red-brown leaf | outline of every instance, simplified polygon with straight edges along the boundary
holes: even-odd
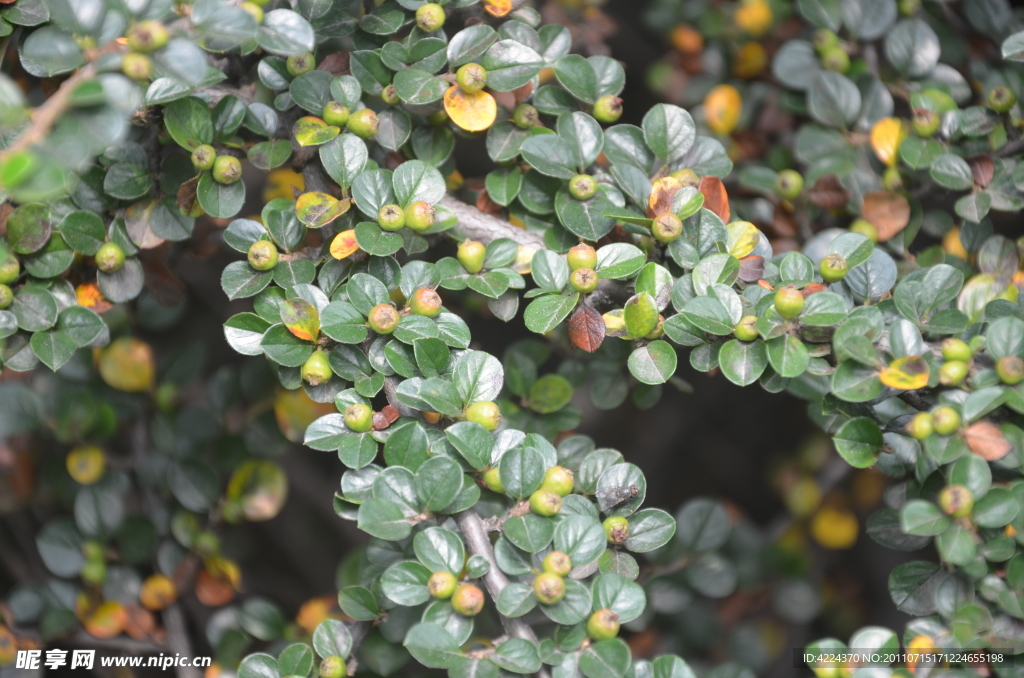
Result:
[[[502,210],[502,207],[491,199],[485,189],[478,194],[476,200],[476,208],[486,214],[496,214]]]
[[[605,336],[605,326],[603,318],[596,310],[589,306],[581,305],[570,317],[568,326],[569,336],[574,345],[587,352],[594,353],[601,345]]]
[[[757,255],[750,255],[740,260],[740,266],[739,279],[744,282],[754,282],[760,279],[764,273],[764,257]]]
[[[844,206],[850,198],[850,193],[840,182],[836,175],[826,175],[819,178],[808,191],[808,198],[813,204],[826,209],[832,209]]]
[[[731,214],[727,191],[722,181],[718,177],[710,176],[706,176],[701,178],[698,190],[703,194],[705,199],[703,206],[716,214],[725,223],[729,223]]]
[[[862,216],[876,228],[879,241],[887,241],[902,231],[909,223],[911,212],[909,203],[903,195],[896,193],[883,191],[865,194],[862,209]]]
[[[971,451],[987,461],[997,460],[1009,453],[1012,447],[998,426],[988,421],[979,421],[969,426],[963,433],[966,442]]]
[[[343,50],[326,56],[317,67],[317,70],[326,71],[336,77],[344,75],[350,74],[350,63],[349,52]]]
[[[987,187],[991,181],[994,175],[994,164],[990,155],[986,154],[980,154],[966,159],[971,169],[974,183],[983,188]]]

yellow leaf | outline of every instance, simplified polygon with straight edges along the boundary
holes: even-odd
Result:
[[[444,95],[444,103],[445,109],[452,121],[462,128],[468,131],[480,131],[488,129],[496,119],[497,111],[496,99],[484,90],[472,93],[465,92],[457,86],[451,86]]]
[[[675,194],[682,188],[682,183],[676,178],[670,176],[666,176],[658,179],[653,183],[651,192],[648,199],[648,215],[653,218],[662,213],[670,212]]]
[[[76,289],[76,298],[77,304],[101,314],[110,309],[113,305],[110,301],[106,299],[95,282],[87,282],[79,285]]]
[[[503,17],[510,13],[512,9],[512,4],[511,0],[483,0],[484,9],[490,14],[495,17]]]
[[[328,194],[320,192],[310,192],[301,194],[296,202],[295,208],[297,217],[307,228],[320,228],[347,212],[351,204],[350,200],[338,200]]]
[[[154,361],[151,347],[146,343],[131,337],[122,337],[111,343],[102,353],[99,364],[100,375],[107,384],[114,389],[126,392],[139,392],[151,390],[154,380]]]
[[[139,595],[139,599],[142,606],[151,611],[161,611],[176,600],[177,593],[173,581],[164,574],[154,574],[147,578],[142,585]]]
[[[766,0],[745,0],[736,11],[734,17],[737,27],[749,34],[756,37],[763,35],[771,25],[774,19],[772,9]]]
[[[356,237],[354,228],[338,233],[330,244],[330,254],[336,259],[344,259],[359,250],[359,246]]]
[[[263,201],[268,202],[274,199],[279,198],[294,200],[304,191],[304,179],[302,174],[286,168],[279,168],[269,172],[263,191]]]
[[[929,376],[929,368],[927,362],[919,356],[907,356],[895,360],[880,372],[880,379],[883,384],[892,388],[903,390],[911,390],[923,388],[927,385]]]
[[[760,233],[753,223],[745,221],[730,222],[726,227],[727,235],[727,252],[738,260],[752,253],[760,241]]]
[[[706,125],[715,133],[722,135],[731,133],[738,125],[742,109],[742,100],[738,90],[731,85],[723,84],[715,87],[709,91],[704,101],[704,113]]]
[[[80,484],[87,485],[95,483],[102,477],[105,467],[105,456],[103,450],[96,445],[86,445],[73,448],[66,457],[66,467],[72,478]]]
[[[747,42],[738,51],[733,64],[733,73],[738,77],[746,79],[751,79],[756,77],[764,71],[768,63],[768,57],[764,48],[760,43],[754,42]]]
[[[107,639],[119,636],[124,627],[125,619],[125,611],[119,603],[113,602],[104,602],[85,620],[84,625],[86,632],[96,638]]]
[[[811,534],[820,545],[828,549],[847,549],[853,546],[857,539],[859,526],[856,516],[851,512],[825,506],[817,512],[811,522]]]
[[[296,616],[296,622],[307,634],[312,635],[320,623],[332,617],[332,611],[337,605],[337,596],[324,596],[311,599],[302,604]]]
[[[310,398],[303,389],[297,389],[293,391],[281,390],[275,399],[274,406],[275,415],[279,428],[284,436],[289,440],[296,443],[301,443],[307,426],[321,416],[338,411],[333,403],[317,403]]]
[[[888,117],[881,119],[875,124],[870,133],[870,141],[872,148],[879,159],[887,166],[892,167],[896,165],[900,145],[907,134],[907,130],[899,119]]]
[[[299,119],[293,127],[292,133],[299,145],[303,147],[313,145],[318,145],[323,144],[337,136],[341,132],[339,127],[327,125],[322,119],[311,116],[307,116]]]
[[[281,321],[292,334],[303,341],[316,341],[319,335],[320,325],[320,317],[317,308],[304,299],[294,298],[282,302],[279,306]]]

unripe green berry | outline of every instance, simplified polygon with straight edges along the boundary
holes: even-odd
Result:
[[[409,301],[409,308],[413,314],[424,316],[429,318],[433,318],[440,314],[443,304],[441,297],[435,290],[427,288],[420,288],[415,291]]]
[[[432,227],[435,223],[436,211],[434,206],[424,201],[416,201],[405,207],[405,225],[412,230],[418,232],[422,232]]]
[[[301,367],[300,374],[301,378],[311,386],[316,386],[328,382],[333,374],[327,354],[321,349],[316,349]]]
[[[971,515],[974,504],[974,499],[973,494],[968,488],[963,485],[956,484],[946,486],[940,491],[938,499],[940,507],[946,514],[956,518],[963,518]]]
[[[451,603],[455,612],[464,616],[475,616],[483,609],[484,603],[484,597],[483,593],[477,586],[470,584],[461,584],[456,589],[451,599]]]
[[[803,309],[805,301],[802,293],[794,287],[782,287],[776,293],[774,299],[774,305],[776,310],[780,316],[787,320],[797,317]]]
[[[313,70],[316,65],[316,61],[314,55],[308,52],[296,54],[287,57],[286,64],[286,71],[293,76],[298,76]]]
[[[7,284],[0,284],[0,310],[7,309],[12,304],[14,295],[12,290]]]
[[[827,283],[834,283],[843,279],[846,275],[848,271],[848,264],[845,258],[839,254],[831,254],[823,258],[819,265],[819,272],[823,280]]]
[[[416,23],[417,27],[421,30],[428,33],[437,30],[443,26],[445,22],[445,12],[442,6],[435,3],[427,3],[418,8],[415,15]]]
[[[912,125],[915,133],[924,138],[928,138],[934,135],[939,129],[941,121],[937,113],[931,110],[925,109],[915,110],[912,120]]]
[[[361,138],[367,139],[373,137],[377,132],[379,128],[380,122],[378,117],[374,111],[368,108],[363,108],[351,113],[346,123],[346,128],[352,133]]]
[[[390,84],[384,88],[381,94],[381,97],[384,103],[390,106],[398,105],[401,101],[400,97],[397,94],[393,84]]]
[[[474,274],[479,273],[483,268],[486,251],[486,247],[480,242],[467,239],[458,246],[457,254],[457,258],[460,263],[469,273]]]
[[[375,333],[384,335],[393,333],[397,327],[400,319],[397,310],[390,303],[384,303],[376,306],[371,309],[368,315],[368,325]]]
[[[377,221],[382,230],[389,231],[398,231],[405,227],[405,214],[402,208],[396,204],[389,204],[382,207],[378,214]]]
[[[425,117],[429,125],[436,126],[441,126],[447,123],[450,119],[447,113],[443,108]]]
[[[990,108],[999,113],[1005,113],[1009,111],[1017,101],[1017,96],[1008,86],[998,86],[993,88],[988,92],[987,99]]]
[[[330,101],[324,107],[322,111],[322,118],[327,125],[341,127],[345,126],[349,119],[350,115],[350,111],[342,102],[336,101]]]
[[[142,81],[149,80],[152,74],[152,63],[148,56],[138,53],[132,52],[124,55],[122,59],[122,72],[131,79],[137,81]]]
[[[571,286],[577,291],[581,293],[589,293],[595,291],[598,285],[598,276],[594,270],[587,268],[580,268],[571,272],[570,279]]]
[[[529,500],[529,504],[532,512],[543,517],[550,517],[555,515],[562,509],[562,500],[560,496],[552,491],[542,487],[531,494]]]
[[[609,609],[604,609],[594,612],[589,618],[586,626],[588,637],[597,642],[604,640],[609,640],[617,636],[620,628],[619,616],[613,611]]]
[[[194,167],[198,170],[203,171],[212,169],[214,165],[217,155],[213,146],[207,144],[203,144],[195,148],[191,155],[191,160]]]
[[[215,158],[212,174],[215,181],[224,184],[232,184],[240,179],[242,174],[242,168],[239,159],[230,155],[219,155]]]
[[[968,343],[968,346],[972,354],[976,354],[987,347],[987,338],[983,335],[976,335],[971,337]]]
[[[504,494],[505,489],[501,481],[499,467],[493,467],[484,472],[482,479],[486,487],[492,491],[499,494]]]
[[[445,600],[452,597],[458,585],[458,580],[454,575],[446,571],[432,573],[427,583],[427,587],[431,595],[435,598]]]
[[[567,262],[571,270],[576,270],[581,268],[594,269],[597,264],[597,254],[595,249],[591,246],[583,243],[571,247],[567,255]]]
[[[91,540],[86,540],[82,546],[82,553],[86,560],[92,562],[103,561],[105,556],[103,545],[97,541]]]
[[[93,586],[101,586],[105,581],[107,574],[107,567],[104,561],[100,560],[88,561],[82,566],[81,573],[81,577],[84,583]]]
[[[957,386],[961,384],[967,376],[969,370],[967,362],[957,361],[946,361],[941,365],[939,375],[941,384],[947,386]]]
[[[373,429],[373,410],[367,405],[360,403],[354,403],[346,408],[343,414],[343,420],[347,428],[357,433],[367,432]]]
[[[838,46],[839,42],[838,34],[829,29],[823,28],[816,31],[813,36],[813,44],[815,49],[820,53]]]
[[[910,436],[917,440],[922,441],[929,437],[934,431],[933,419],[931,414],[925,412],[921,412],[913,416],[906,426],[906,429]]]
[[[336,655],[332,655],[324,658],[321,662],[319,669],[320,678],[345,678],[347,671],[345,660],[341,657]]]
[[[683,187],[699,187],[700,181],[700,176],[693,170],[688,168],[684,168],[672,172],[670,176],[680,182]]]
[[[947,338],[941,342],[941,354],[944,360],[952,360],[965,362],[969,362],[972,358],[972,353],[971,349],[967,343],[959,339],[953,338]]]
[[[758,318],[753,315],[743,316],[740,321],[734,328],[733,334],[738,340],[747,342],[752,341],[758,338],[759,334],[758,330],[756,326]]]
[[[548,605],[553,605],[561,601],[564,597],[566,593],[566,588],[565,583],[562,577],[552,572],[543,572],[534,579],[533,586],[534,593],[541,604]]]
[[[539,114],[536,108],[530,104],[520,103],[515,108],[513,114],[513,121],[515,125],[522,129],[530,129],[536,126],[539,122]]]
[[[997,360],[995,368],[997,373],[1002,382],[1009,385],[1016,385],[1024,381],[1024,360],[1017,356],[1005,356]]]
[[[593,110],[593,117],[600,122],[608,124],[616,122],[621,116],[623,111],[622,104],[622,99],[614,95],[604,95],[595,102]]]
[[[542,571],[552,573],[562,577],[568,576],[572,569],[571,559],[566,553],[558,551],[552,551],[545,556],[542,565]]]
[[[271,270],[277,265],[279,258],[279,253],[274,243],[267,240],[258,240],[251,245],[247,254],[247,258],[250,265],[257,271],[266,271]]]
[[[579,200],[587,200],[591,198],[596,194],[597,188],[597,182],[591,175],[583,174],[576,174],[569,182],[569,191],[572,196]]]
[[[490,432],[495,431],[499,426],[502,420],[499,406],[495,403],[490,401],[477,401],[466,408],[463,414],[465,420],[477,423]]]
[[[216,555],[220,552],[221,544],[219,537],[213,532],[207,530],[198,533],[194,541],[192,547],[195,552],[204,557]]]
[[[899,171],[896,167],[888,167],[883,174],[883,188],[887,191],[897,191],[903,188],[903,182],[902,177]]]
[[[904,16],[911,16],[919,11],[921,7],[921,0],[899,0],[898,5],[900,13]]]
[[[850,60],[849,56],[845,50],[837,46],[824,51],[821,55],[821,63],[823,68],[827,70],[839,73],[844,73],[850,68]]]
[[[543,489],[549,490],[561,497],[565,497],[572,492],[574,485],[574,475],[572,471],[560,466],[555,466],[548,469],[545,474],[541,487]]]
[[[608,518],[603,522],[603,526],[606,536],[608,542],[614,544],[621,544],[625,542],[629,535],[629,523],[627,519],[623,517],[613,516]]]
[[[664,316],[659,313],[657,321],[653,329],[643,336],[644,339],[653,340],[660,338],[663,334],[664,330]]]
[[[168,30],[161,22],[154,20],[146,20],[134,24],[125,34],[128,47],[134,52],[147,53],[160,49],[168,43],[170,36]]]
[[[804,180],[801,174],[795,170],[791,169],[784,169],[778,175],[775,184],[775,189],[778,195],[787,200],[795,200],[801,193],[804,186]]]
[[[95,261],[98,269],[106,273],[112,273],[121,269],[125,262],[125,254],[121,247],[115,243],[111,242],[105,242],[95,254]]]
[[[12,252],[8,251],[5,256],[0,262],[0,284],[10,284],[16,281],[20,274],[20,262],[17,256]]]
[[[260,5],[255,2],[249,1],[239,3],[239,8],[251,15],[257,24],[261,24],[265,17],[264,11]]]
[[[878,234],[877,230],[873,224],[865,219],[859,218],[853,221],[849,228],[849,232],[858,233],[866,237],[874,243],[878,243]]]
[[[683,231],[682,223],[676,215],[669,212],[665,212],[656,216],[651,227],[651,231],[654,238],[663,243],[669,243],[679,238]]]
[[[959,429],[961,422],[961,418],[958,412],[953,408],[946,406],[941,406],[932,411],[932,417],[934,431],[940,435],[947,436],[953,434]]]
[[[487,71],[480,64],[474,63],[468,63],[461,66],[456,73],[456,81],[459,87],[464,91],[470,93],[480,92],[487,85]]]

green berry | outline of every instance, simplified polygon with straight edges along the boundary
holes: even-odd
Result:
[[[929,437],[934,431],[934,427],[932,415],[924,411],[913,416],[906,426],[906,429],[910,436],[917,440],[922,441]]]
[[[83,543],[82,552],[86,560],[94,562],[104,560],[104,548],[102,544],[93,540],[88,540]]]
[[[433,318],[440,314],[443,303],[441,297],[435,290],[427,288],[420,288],[415,291],[409,301],[409,308],[413,314]]]
[[[613,611],[609,609],[603,609],[595,612],[589,617],[586,627],[588,637],[595,641],[609,640],[617,636],[620,628],[619,616]]]
[[[849,232],[858,233],[866,237],[874,243],[878,243],[878,234],[877,230],[873,224],[865,219],[859,218],[853,221],[849,228]]]
[[[0,284],[0,310],[7,309],[12,304],[14,295],[12,290],[7,284]]]
[[[534,593],[541,604],[548,605],[553,605],[561,601],[564,597],[566,593],[566,586],[563,578],[557,574],[550,572],[543,572],[534,579],[533,586]]]
[[[542,565],[543,572],[550,572],[562,577],[568,576],[572,569],[571,559],[566,553],[558,551],[552,551],[545,556]]]
[[[251,15],[257,24],[261,24],[265,17],[263,9],[255,2],[247,1],[239,4],[239,8]]]
[[[275,245],[271,242],[267,240],[258,240],[250,246],[247,256],[249,264],[257,271],[266,271],[271,270],[277,265],[279,258],[279,253]]]
[[[451,603],[455,612],[464,616],[475,616],[483,609],[484,601],[484,597],[483,593],[477,586],[470,584],[461,584],[456,589],[451,599]]]
[[[574,270],[582,268],[594,269],[597,264],[597,254],[595,249],[589,245],[582,243],[571,247],[567,255],[567,263],[569,264],[570,270]]]
[[[672,172],[670,176],[680,182],[683,187],[698,187],[700,183],[700,178],[693,169],[684,168],[673,172]]]
[[[463,414],[465,420],[477,423],[490,432],[496,431],[502,420],[499,406],[495,403],[490,401],[477,401],[468,406]]]
[[[941,342],[941,354],[944,360],[952,360],[965,362],[969,362],[972,358],[972,351],[968,344],[960,339],[952,338],[947,338]]]
[[[574,475],[572,471],[560,466],[555,466],[548,469],[545,474],[541,487],[543,489],[549,490],[561,497],[565,497],[573,491],[574,483]]]
[[[940,368],[939,375],[941,384],[947,386],[957,386],[961,384],[968,375],[969,367],[965,361],[945,361]]]
[[[439,29],[445,24],[445,11],[439,4],[433,3],[428,3],[419,7],[416,11],[415,17],[417,27],[421,30],[428,33]]]
[[[1006,113],[1013,107],[1017,100],[1016,94],[1007,86],[998,86],[993,88],[988,92],[987,99],[990,108],[999,113]]]
[[[0,260],[0,284],[10,284],[16,281],[20,274],[20,262],[16,255],[10,251],[6,251],[6,255]]]
[[[623,517],[614,516],[608,518],[603,522],[603,526],[606,536],[608,542],[614,544],[621,544],[625,542],[629,535],[629,523],[627,519]]]
[[[203,171],[212,169],[214,165],[217,156],[216,151],[213,146],[207,144],[203,144],[196,147],[191,154],[191,160],[194,167],[198,170]]]
[[[232,184],[240,179],[242,174],[242,168],[239,159],[230,155],[218,155],[214,162],[212,175],[214,180],[222,184]]]
[[[349,119],[350,115],[349,109],[341,102],[335,101],[330,101],[324,107],[322,111],[322,118],[326,124],[339,127],[345,126]]]
[[[97,268],[105,273],[112,273],[121,269],[125,262],[125,254],[121,247],[115,243],[111,242],[105,242],[95,254],[95,259]]]
[[[947,436],[952,434],[958,430],[961,422],[961,418],[958,412],[953,408],[946,406],[942,406],[935,409],[932,413],[933,425],[934,431],[940,435]]]
[[[579,200],[587,200],[591,198],[596,194],[597,188],[597,182],[591,175],[583,174],[576,174],[569,182],[569,191],[572,196]]]
[[[319,669],[320,678],[344,678],[347,674],[347,667],[344,659],[337,655],[332,655],[324,658],[321,662]]]
[[[474,274],[479,273],[483,268],[486,251],[486,247],[480,242],[467,239],[458,246],[457,254],[457,258],[460,263],[469,273]]]
[[[887,191],[897,191],[903,188],[903,184],[902,176],[896,167],[888,167],[883,174],[883,188]]]
[[[215,555],[220,552],[221,544],[220,539],[212,532],[207,530],[197,534],[192,546],[193,550],[201,556],[206,557]]]
[[[562,500],[560,496],[552,491],[542,487],[531,494],[529,501],[531,511],[536,514],[545,517],[550,517],[556,515],[562,509]]]
[[[166,45],[170,38],[168,30],[161,22],[154,20],[147,20],[136,23],[126,32],[125,36],[129,49],[135,52],[146,53],[160,49]]]
[[[398,231],[405,227],[405,211],[398,204],[389,204],[383,206],[378,213],[377,221],[382,230],[389,231]]]
[[[354,432],[359,433],[367,432],[373,429],[373,410],[367,405],[359,403],[354,403],[346,408],[343,414],[343,420],[347,428]]]
[[[652,235],[659,241],[663,243],[669,243],[679,238],[682,233],[682,223],[676,215],[669,212],[665,212],[656,216],[651,227]]]
[[[797,317],[803,309],[805,301],[802,293],[794,287],[787,286],[779,289],[776,293],[774,299],[774,305],[776,310],[780,316],[787,320]]]
[[[515,125],[522,129],[530,129],[536,126],[539,122],[539,113],[535,107],[529,104],[521,103],[516,106],[513,113],[513,121]]]
[[[424,201],[416,201],[405,207],[405,225],[412,230],[418,232],[422,232],[432,227],[435,222],[436,210],[434,206]]]
[[[381,96],[384,103],[390,106],[398,105],[401,101],[400,97],[397,94],[393,84],[390,84],[382,90]]]
[[[385,335],[393,333],[399,324],[399,315],[396,309],[390,303],[384,303],[376,306],[371,309],[368,315],[368,325],[376,334]]]
[[[623,111],[622,106],[622,99],[614,95],[604,95],[595,102],[593,110],[593,117],[600,122],[608,124],[616,122],[621,116]]]
[[[589,293],[595,291],[598,285],[598,277],[596,273],[593,269],[585,268],[580,268],[573,271],[570,276],[570,283],[575,290],[581,293]]]
[[[88,561],[82,566],[81,573],[81,577],[84,583],[93,586],[101,586],[105,581],[107,574],[107,567],[104,561],[99,560]]]
[[[302,366],[300,372],[301,378],[311,386],[317,386],[328,382],[333,374],[327,354],[321,349],[317,349],[313,353],[305,362]]]
[[[651,340],[657,339],[661,337],[664,331],[663,327],[664,325],[664,316],[659,313],[657,321],[653,329],[643,336],[644,339]]]
[[[1006,384],[1011,385],[1016,385],[1024,381],[1024,360],[1016,356],[1005,356],[996,361],[996,371],[1001,381]]]
[[[487,85],[487,71],[480,64],[474,63],[468,63],[460,67],[456,73],[456,81],[459,87],[464,91],[470,93],[480,92]]]
[[[827,283],[834,283],[843,279],[846,275],[848,271],[848,264],[845,258],[839,254],[831,254],[823,258],[819,265],[819,272],[823,280]]]
[[[972,354],[976,354],[986,348],[987,344],[987,338],[983,335],[976,335],[971,337],[968,343],[968,346]]]
[[[296,54],[287,57],[286,64],[287,72],[293,76],[298,76],[313,70],[316,65],[316,61],[314,55],[308,52]]]
[[[804,180],[801,174],[795,170],[791,169],[786,169],[779,172],[775,184],[775,189],[777,194],[781,197],[787,200],[795,200],[801,193],[804,186]]]
[[[152,62],[146,55],[138,53],[132,52],[124,55],[122,59],[122,72],[131,79],[137,81],[144,81],[149,80],[152,74]]]
[[[917,13],[921,7],[921,0],[899,0],[898,5],[900,13],[904,16],[911,16]]]
[[[759,334],[758,330],[756,326],[758,318],[753,315],[743,316],[740,321],[734,328],[733,334],[738,340],[746,342],[752,341],[758,338]]]
[[[458,580],[454,575],[446,571],[432,573],[427,583],[427,587],[431,595],[435,598],[445,600],[451,598],[455,592],[458,585]]]
[[[827,70],[839,73],[844,73],[850,68],[850,58],[846,51],[840,47],[836,46],[825,51],[821,55],[821,63],[823,68]]]
[[[914,111],[912,119],[912,125],[915,133],[924,138],[928,138],[934,135],[940,127],[941,121],[937,113],[931,110],[925,109],[919,109]]]
[[[346,128],[352,133],[361,138],[367,139],[373,137],[377,132],[379,128],[380,122],[378,117],[374,111],[368,108],[363,108],[351,113],[346,123]]]
[[[815,49],[820,53],[833,48],[838,47],[839,43],[838,35],[832,30],[823,28],[816,31],[813,36],[813,44]]]
[[[499,467],[493,467],[485,471],[482,478],[484,485],[493,492],[500,494],[504,494],[505,490],[500,478],[500,474]]]
[[[956,518],[963,518],[971,515],[974,504],[974,499],[973,494],[968,488],[963,485],[956,484],[944,487],[939,494],[939,504],[944,513]]]
[[[447,113],[444,109],[441,109],[425,117],[429,125],[436,126],[440,126],[446,124],[450,119]]]

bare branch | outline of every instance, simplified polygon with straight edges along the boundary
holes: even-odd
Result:
[[[91,63],[80,69],[73,75],[63,82],[59,89],[44,103],[31,114],[31,122],[25,130],[0,156],[0,162],[12,155],[28,148],[42,141],[58,119],[70,105],[70,98],[73,91],[84,81],[96,75],[96,69]]]
[[[163,620],[165,625],[169,650],[184,657],[193,657],[192,649],[188,634],[188,630],[185,623],[184,616],[179,605],[175,603],[166,608],[163,614]],[[195,668],[191,666],[177,666],[176,671],[177,678],[201,678],[201,673]]]
[[[547,249],[542,237],[538,235],[512,225],[508,222],[487,214],[453,197],[446,195],[441,199],[441,204],[450,209],[455,213],[458,220],[457,228],[464,236],[487,244],[499,238],[509,238],[524,246],[532,247],[538,250]]]

